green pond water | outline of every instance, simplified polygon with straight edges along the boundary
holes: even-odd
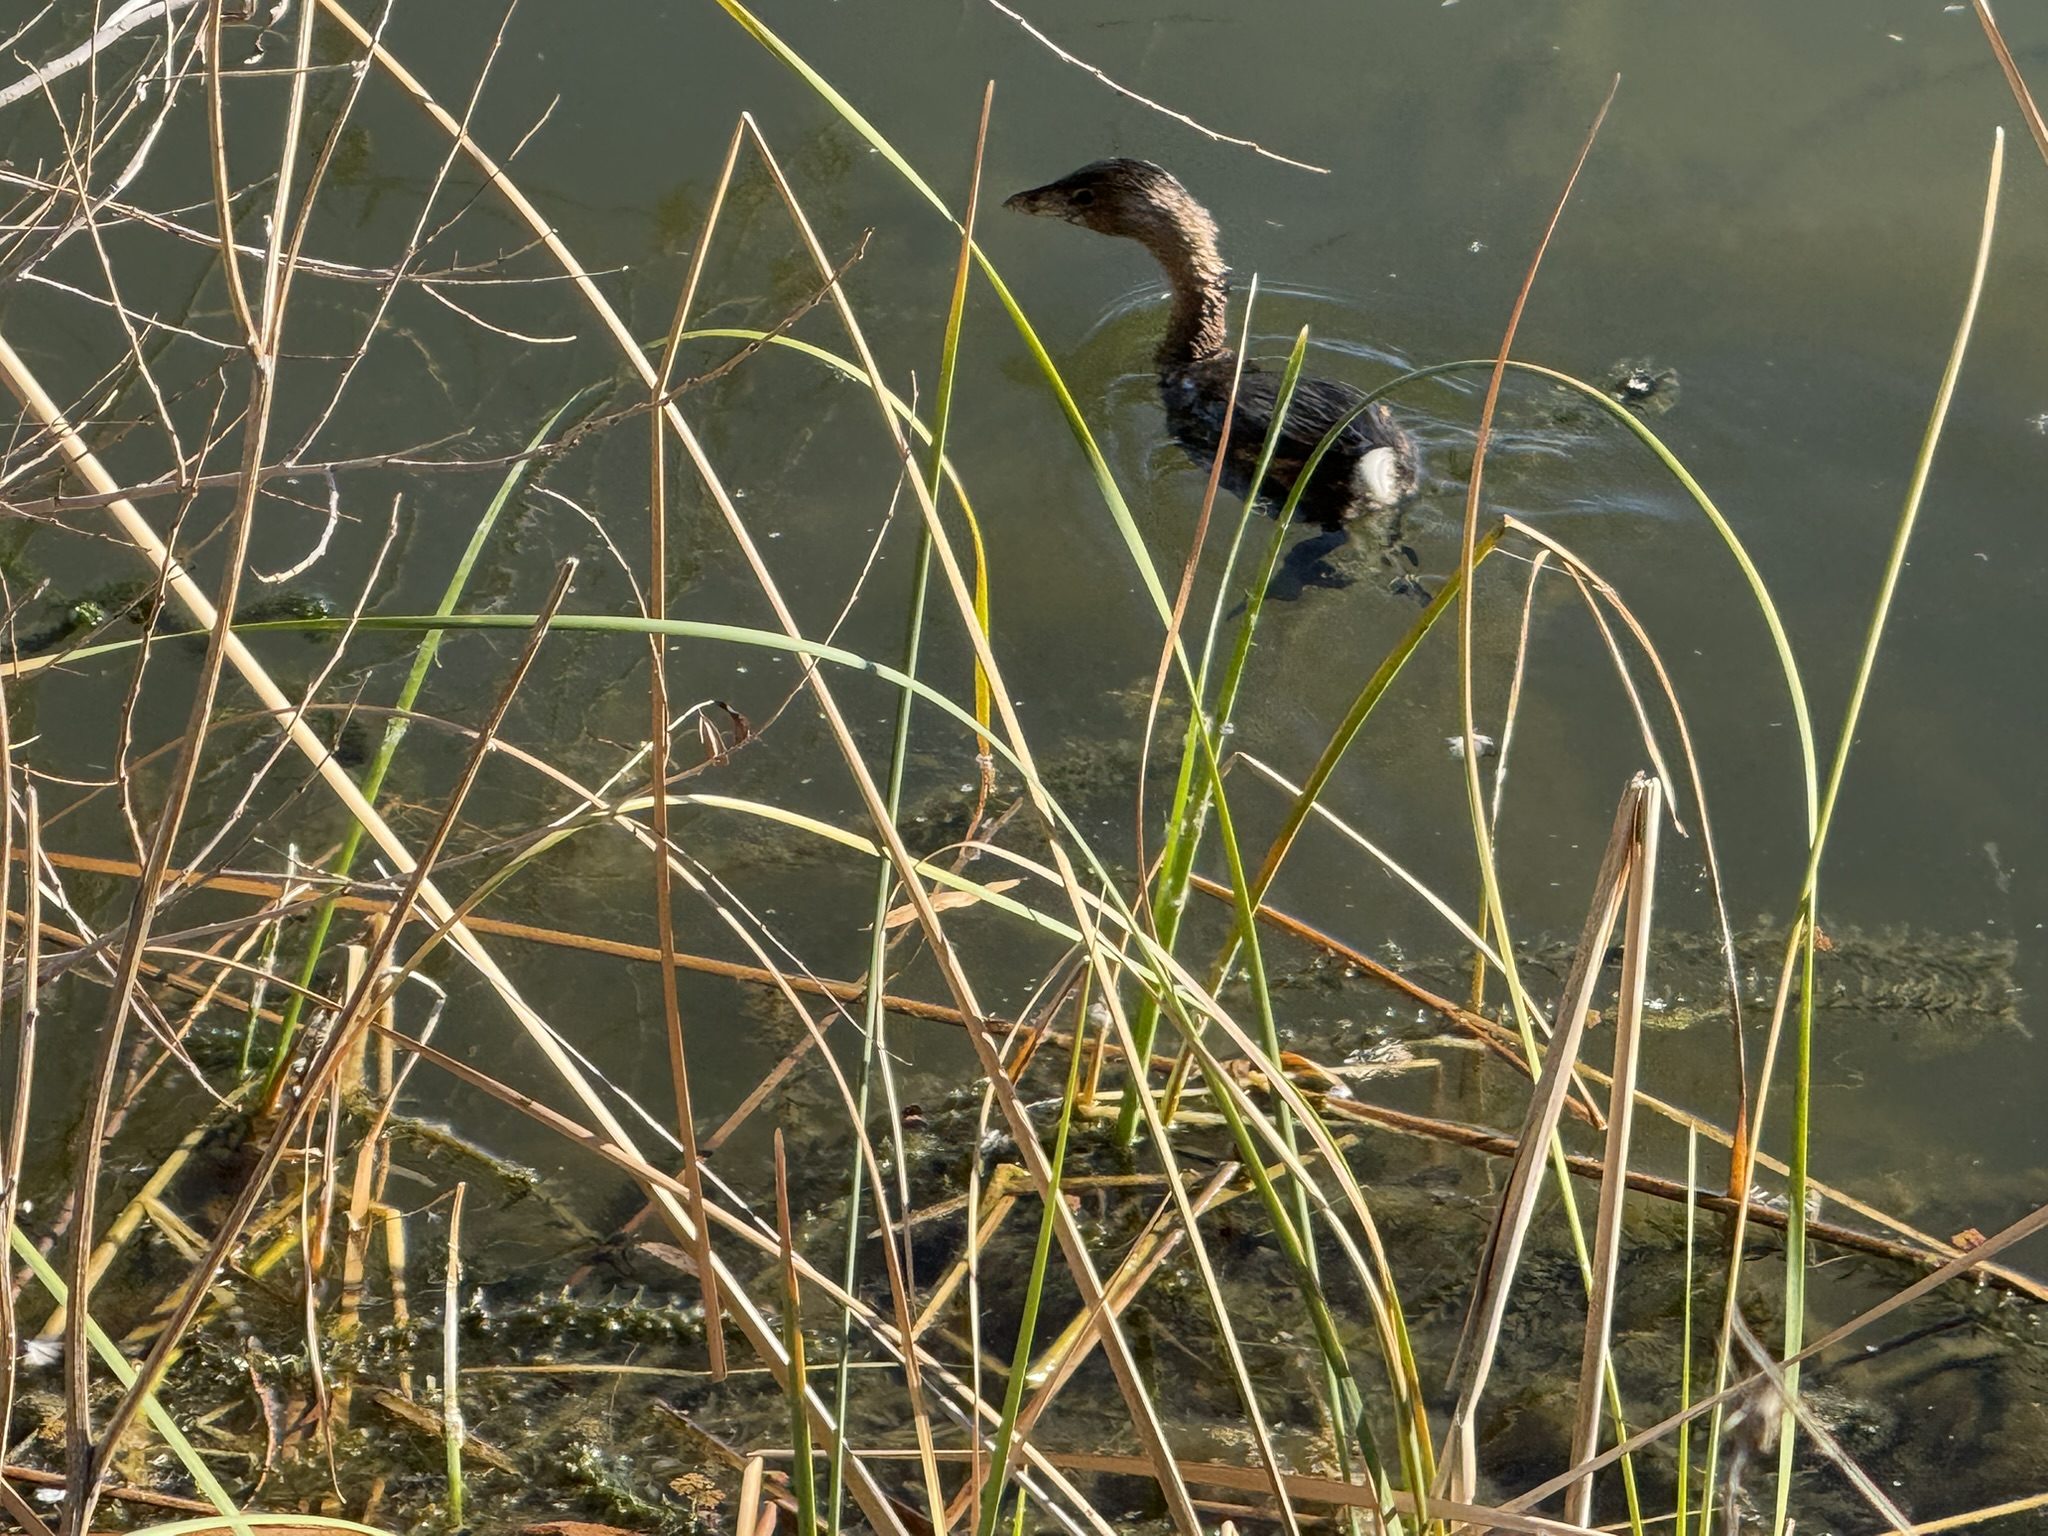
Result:
[[[1613,108],[1552,241],[1515,355],[1595,381],[1641,360],[1676,371],[1672,408],[1650,419],[1723,511],[1775,595],[1813,706],[1824,771],[1970,273],[1994,128],[2008,130],[2005,187],[1983,306],[1870,691],[1822,873],[1823,925],[1852,939],[1814,1043],[1815,1175],[1939,1234],[1995,1230],[2048,1199],[2036,999],[2048,988],[2048,817],[2041,810],[2048,533],[2048,175],[1967,6],[1296,1],[1202,8],[1044,0],[1028,17],[1063,46],[1140,94],[1321,172],[1218,141],[1116,93],[979,0],[768,0],[759,17],[816,66],[957,208],[965,192],[983,83],[995,80],[980,238],[1072,389],[1170,584],[1203,494],[1201,472],[1165,440],[1149,361],[1164,289],[1142,251],[1002,211],[1000,196],[1117,153],[1169,166],[1212,209],[1257,351],[1283,357],[1301,326],[1312,368],[1370,388],[1409,367],[1490,355],[1592,115],[1619,74]],[[928,404],[958,236],[877,152],[712,4],[616,0],[598,8],[528,0],[511,18],[471,123],[644,339],[668,326],[741,113],[752,113],[835,263],[891,387]],[[1684,492],[1619,425],[1547,385],[1510,379],[1486,473],[1489,512],[1511,512],[1569,545],[1642,619],[1687,710],[1737,929],[1793,912],[1807,843],[1794,716],[1768,633],[1732,557]],[[992,573],[993,643],[1049,780],[1103,857],[1127,874],[1145,697],[1158,661],[1160,626],[1085,464],[1021,339],[984,282],[969,291],[950,451],[978,511]],[[293,303],[272,458],[514,454],[565,400],[622,378],[613,344],[501,202],[458,165],[427,217],[433,292],[399,289],[339,405],[321,420],[379,289],[302,275]],[[864,391],[791,352],[764,352],[682,398],[801,623],[864,655],[898,659],[916,533],[896,463]],[[1532,948],[1575,936],[1618,794],[1648,764],[1626,693],[1577,594],[1552,570],[1531,606],[1531,651],[1498,841],[1510,916]],[[1914,1314],[1935,1340],[1899,1349],[1844,1399],[1884,1415],[1860,1444],[1917,1519],[2040,1490],[2043,1364],[2027,1309],[1975,1295]],[[1325,802],[1458,906],[1475,893],[1449,628],[1430,639],[1354,748]],[[647,435],[638,415],[600,432],[537,476],[485,550],[467,604],[531,612],[558,560],[583,562],[570,607],[619,614],[636,598],[612,545],[644,581]],[[1267,607],[1232,745],[1298,778],[1388,648],[1415,620],[1367,560],[1356,585]],[[677,835],[723,903],[825,976],[858,977],[867,962],[872,870],[774,825],[709,807],[677,812]],[[420,613],[437,600],[501,472],[352,468],[336,477],[343,521],[303,585],[375,612]],[[733,761],[690,786],[866,825],[829,737],[787,658],[723,645],[674,647],[672,698],[724,701],[765,731]],[[307,241],[326,260],[386,269],[406,249],[447,141],[374,73]],[[504,1110],[421,1071],[408,1105],[537,1170],[573,1217],[487,1219],[482,1274],[567,1277],[579,1263],[576,1221],[595,1235],[631,1212],[630,1190]],[[1658,921],[1672,936],[1649,986],[1671,1027],[1650,1037],[1644,1085],[1725,1124],[1731,1108],[1726,1030],[1697,937],[1714,926],[1698,840],[1666,836]],[[617,772],[646,735],[646,649],[638,640],[564,636],[544,649],[506,735],[595,785]],[[112,800],[60,781],[105,777],[115,753],[127,655],[82,662],[9,693],[49,810],[81,799],[51,846],[120,858],[131,846]],[[652,969],[506,944],[505,969],[607,1076],[666,1114],[669,1067]],[[1421,959],[1455,989],[1456,936],[1425,906],[1334,835],[1303,841],[1274,889],[1274,904],[1377,956]],[[62,400],[88,395],[124,351],[98,254],[80,240],[0,297],[0,327]],[[1475,1250],[1488,1170],[1407,1150],[1377,1156],[1414,1225],[1419,1330],[1445,1361]],[[759,167],[746,168],[702,281],[699,324],[772,326],[819,283]],[[490,914],[649,943],[646,857],[619,836],[588,832],[514,878]],[[1424,454],[1405,534],[1432,586],[1454,569],[1483,376],[1421,383],[1396,397]],[[707,1129],[797,1038],[796,1025],[756,995],[687,975],[681,985]],[[772,617],[708,497],[674,480],[669,611],[680,618],[766,626]],[[106,255],[130,306],[217,337],[232,330],[213,252],[121,225]],[[463,0],[396,8],[389,45],[460,113],[501,14]],[[89,511],[12,536],[14,592],[84,593],[139,574]],[[1280,995],[1305,1049],[1332,1055],[1414,1032],[1412,1006],[1277,960],[1308,978]],[[972,737],[925,711],[904,796],[913,848],[937,847],[963,826]],[[550,1074],[452,957],[442,1046],[534,1092]],[[126,200],[212,229],[205,133],[193,91]],[[104,994],[65,983],[38,1084],[54,1181]],[[495,838],[542,824],[574,803],[559,783],[495,762],[455,841],[486,864]],[[172,412],[189,442],[239,410],[244,384],[221,350],[159,337]],[[1479,583],[1478,728],[1498,735],[1527,561],[1499,560]],[[340,836],[319,791],[281,769],[238,867],[279,870],[287,841],[312,858]],[[473,724],[496,696],[517,638],[452,636],[421,709]],[[1059,951],[998,921],[959,923],[984,1003],[1017,1008]],[[294,565],[321,537],[329,487],[317,474],[277,487],[256,528],[253,567]],[[1427,1112],[1513,1129],[1522,1100],[1463,1065],[1386,1091]],[[429,827],[465,747],[429,727],[410,735],[390,791],[415,838]],[[910,1095],[938,1103],[974,1059],[954,1030],[904,1021],[892,1027]],[[411,654],[406,636],[365,635],[321,688],[327,702],[389,703]],[[182,732],[197,647],[166,647],[152,665],[136,746],[153,750]],[[246,87],[229,114],[245,179],[272,165],[281,81]],[[1538,1469],[1554,1444],[1536,1386],[1496,1424],[1501,1467]],[[1815,1323],[1830,1326],[1904,1281],[1874,1266],[1824,1274]],[[886,764],[894,696],[873,677],[837,679],[877,771]],[[0,115],[0,158],[47,164],[57,142],[34,100]],[[956,699],[971,698],[967,650],[942,603],[924,674]],[[2048,83],[2048,13],[2019,5],[2001,18],[2021,70]],[[695,897],[678,906],[682,947],[749,959],[720,915]],[[163,434],[112,432],[115,474],[141,481],[169,464]],[[253,733],[201,780],[200,806],[231,808],[260,740]],[[301,688],[329,650],[294,635],[258,646],[287,686]],[[1774,946],[1745,949],[1752,1050],[1761,1048]],[[1232,779],[1257,846],[1284,803],[1241,769]],[[724,1155],[753,1196],[772,1107]],[[291,59],[285,33],[229,32],[236,64]],[[821,1076],[796,1080],[792,1126],[840,1114]],[[1668,1212],[1647,1215],[1644,1264],[1670,1280]],[[76,887],[102,928],[121,920],[125,894]],[[50,58],[83,34],[46,22],[23,57]],[[131,1130],[189,1125],[189,1105],[146,1107]],[[845,1155],[813,1132],[821,1203]],[[1653,1129],[1644,1156],[1682,1174],[1682,1143]],[[828,305],[795,336],[845,351]],[[1815,1476],[1820,1521],[1865,1518]],[[1223,568],[1222,536],[1205,551],[1195,613]],[[678,374],[703,372],[732,344],[695,343]],[[323,132],[347,77],[316,78]],[[928,960],[894,986],[942,996]],[[220,491],[193,503],[190,527],[211,527]],[[1577,1321],[1551,1364],[1576,1371]],[[129,387],[107,419],[148,415]]]

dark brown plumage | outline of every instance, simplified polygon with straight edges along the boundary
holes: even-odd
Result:
[[[1196,460],[1210,462],[1222,433],[1236,356],[1227,339],[1227,270],[1218,252],[1215,221],[1172,175],[1156,165],[1133,159],[1109,159],[1086,166],[1062,179],[1008,198],[1006,208],[1060,219],[1143,244],[1160,262],[1174,299],[1168,325],[1155,359],[1170,431]],[[1393,513],[1415,488],[1417,463],[1413,446],[1384,403],[1376,402],[1342,430],[1319,465],[1297,505],[1297,518],[1335,532],[1363,516],[1393,532]],[[1359,406],[1365,396],[1347,384],[1303,377],[1296,384],[1261,496],[1276,509],[1292,490],[1314,448],[1337,422]],[[1235,495],[1244,496],[1272,427],[1280,376],[1246,362],[1240,380],[1222,481]]]

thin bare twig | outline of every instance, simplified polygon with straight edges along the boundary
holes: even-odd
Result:
[[[999,0],[984,0],[990,7],[1011,20],[1060,60],[1082,70],[1116,93],[1184,125],[1214,141],[1246,148],[1261,156],[1280,163],[1319,174],[1328,174],[1328,168],[1271,151],[1251,140],[1234,136],[1209,128],[1192,117],[1157,102],[1119,83],[1102,70],[1061,47],[1028,19]]]

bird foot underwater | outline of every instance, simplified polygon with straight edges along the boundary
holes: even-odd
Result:
[[[1355,563],[1338,564],[1331,557],[1351,543],[1350,530],[1342,528],[1319,531],[1293,545],[1282,558],[1267,585],[1265,599],[1294,603],[1312,589],[1341,590],[1357,585],[1363,578]],[[1434,596],[1413,572],[1421,564],[1415,550],[1404,542],[1388,542],[1380,552],[1380,566],[1395,573],[1389,589],[1393,594],[1413,597],[1426,605]],[[1241,603],[1228,616],[1235,617],[1243,612],[1247,604]]]

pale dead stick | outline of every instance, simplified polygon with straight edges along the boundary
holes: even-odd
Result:
[[[1060,60],[1082,70],[1116,93],[1178,122],[1215,141],[1246,148],[1261,156],[1286,165],[1320,174],[1328,174],[1328,168],[1286,156],[1265,148],[1254,141],[1211,129],[1190,116],[1149,98],[1118,82],[1101,69],[1064,49],[1025,17],[998,0],[985,0],[992,8],[1012,21]]]

